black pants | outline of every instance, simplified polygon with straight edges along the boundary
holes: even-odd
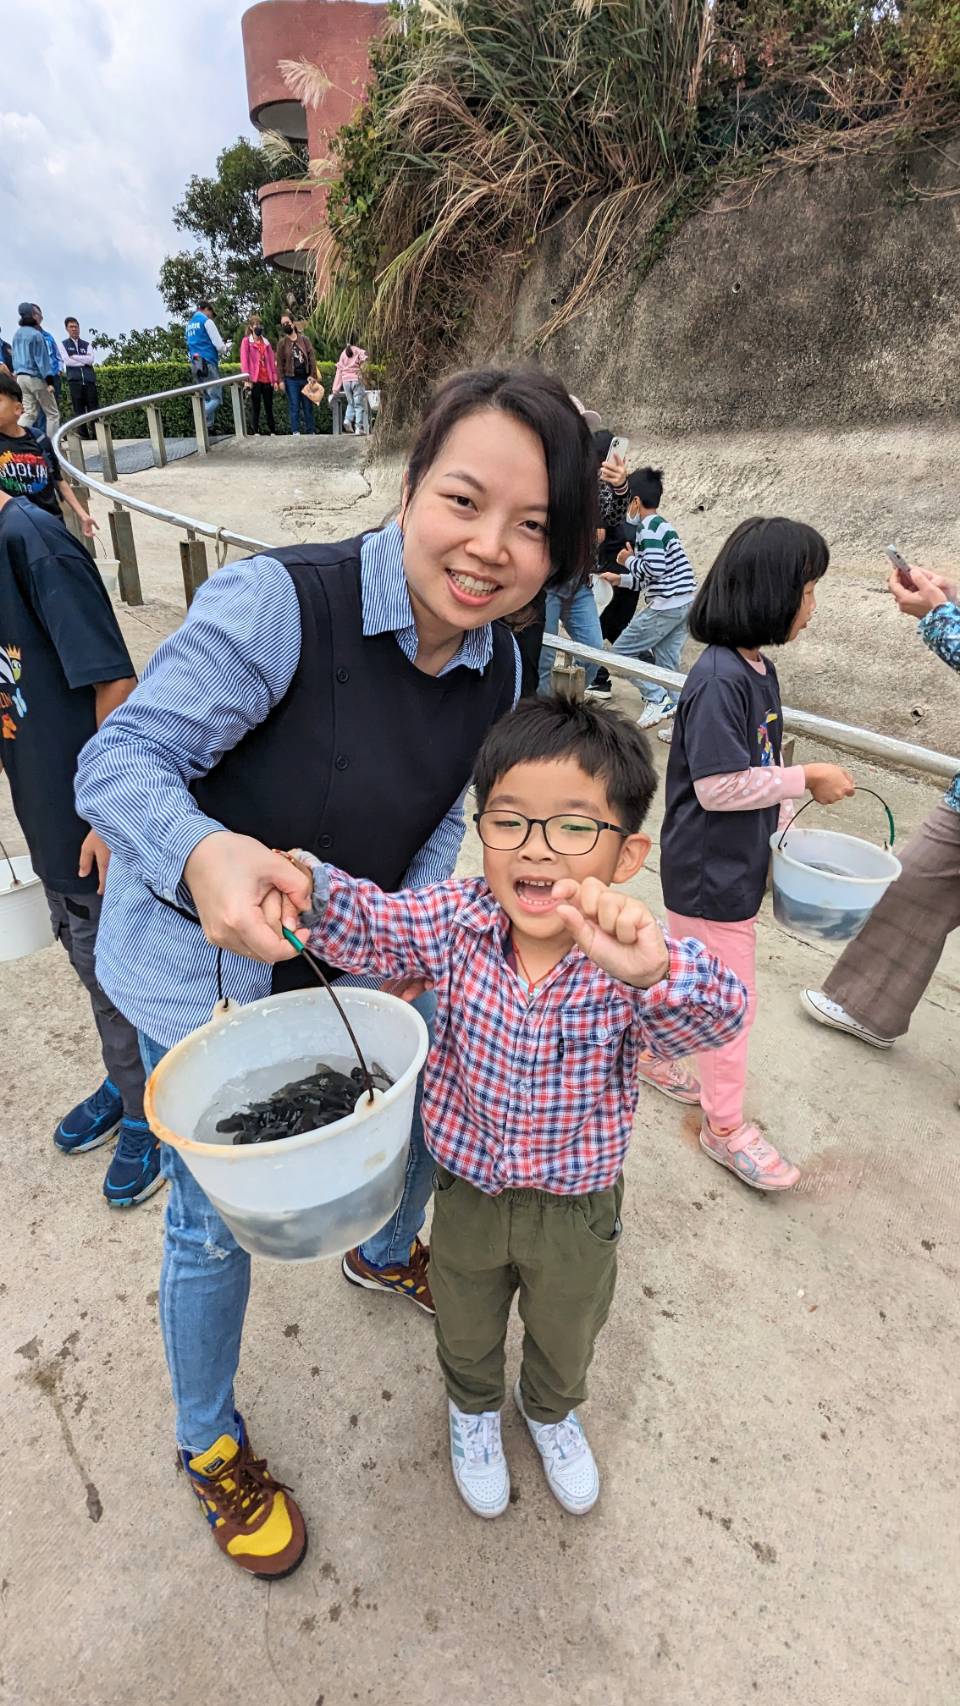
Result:
[[[81,372],[68,369],[67,374],[72,406],[72,412],[74,416],[91,411],[99,405],[99,398],[95,378],[85,378]],[[81,436],[86,439],[91,439],[95,436],[92,426],[88,424],[81,429]]]
[[[273,386],[268,382],[253,382],[251,389],[252,421],[252,429],[254,433],[258,432],[260,419],[261,405],[265,411],[267,433],[274,433],[275,429],[273,406]]]
[[[527,626],[513,631],[521,659],[521,697],[534,697],[538,694],[539,674],[539,663],[545,626],[545,614],[546,594],[542,590],[533,603],[534,618]]]

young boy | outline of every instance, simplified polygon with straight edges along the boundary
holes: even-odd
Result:
[[[692,568],[674,529],[658,512],[663,490],[662,471],[646,467],[636,472],[628,515],[637,525],[636,550],[625,547],[617,557],[622,573],[605,572],[603,578],[613,585],[633,588],[645,594],[646,606],[635,615],[611,647],[614,654],[633,657],[652,652],[656,666],[678,671],[688,631],[687,620],[696,589]],[[643,729],[652,728],[674,715],[677,697],[671,690],[645,682],[640,689],[646,705],[637,723]]]
[[[439,1358],[447,1385],[452,1469],[460,1495],[477,1515],[494,1518],[506,1509],[511,1484],[500,1436],[506,1326],[515,1291],[525,1328],[522,1367],[513,1395],[542,1459],[549,1487],[566,1511],[584,1514],[599,1496],[599,1472],[574,1407],[585,1397],[585,1375],[613,1297],[623,1189],[622,1168],[637,1101],[637,1059],[644,1047],[664,1058],[718,1045],[738,1032],[747,1009],[744,985],[694,941],[670,941],[642,903],[609,887],[632,879],[648,855],[651,840],[640,831],[656,784],[644,737],[620,715],[559,699],[530,699],[495,724],[477,759],[475,786],[485,874],[392,895],[301,853],[294,857],[313,874],[313,911],[302,918],[310,945],[343,969],[429,977],[438,997],[436,1041],[427,1062],[422,1112],[426,1142],[437,1164],[430,1268]]]

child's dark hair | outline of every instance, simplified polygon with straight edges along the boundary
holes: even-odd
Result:
[[[478,811],[483,811],[497,782],[514,766],[524,763],[548,763],[571,757],[588,776],[603,782],[610,804],[622,827],[633,834],[642,826],[657,786],[657,780],[646,739],[635,723],[608,708],[596,709],[591,705],[558,696],[524,699],[491,728],[476,758],[474,784]]]
[[[21,387],[13,375],[5,372],[0,372],[0,395],[5,395],[22,403],[23,397]]]
[[[525,425],[540,439],[548,475],[548,546],[553,572],[545,584],[558,585],[592,569],[598,514],[597,462],[591,433],[559,380],[535,367],[512,369],[473,369],[449,378],[432,397],[416,438],[407,468],[407,491],[411,499],[426,472],[438,458],[449,435],[462,419],[483,410],[503,411]]]
[[[657,509],[661,501],[663,489],[663,471],[649,467],[633,470],[627,479],[630,499],[638,498],[645,508]]]
[[[782,517],[754,517],[742,522],[726,540],[695,598],[689,616],[689,633],[701,643],[748,649],[785,643],[801,606],[805,584],[819,579],[827,572],[830,552],[823,537],[809,525]]]

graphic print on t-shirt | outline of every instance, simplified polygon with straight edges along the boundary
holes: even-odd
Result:
[[[22,437],[4,434],[0,435],[0,491],[10,497],[26,497],[59,517],[60,511],[55,489],[56,467],[49,441],[43,442],[28,430]]]
[[[15,710],[20,720],[26,716],[27,706],[18,684],[22,673],[21,650],[13,645],[0,648],[0,723],[0,734],[4,740],[15,740],[17,732],[17,724],[11,712]]]
[[[760,757],[760,767],[770,767],[777,761],[767,725],[776,724],[778,720],[778,713],[772,710],[767,713],[764,723],[757,727],[757,738]]]

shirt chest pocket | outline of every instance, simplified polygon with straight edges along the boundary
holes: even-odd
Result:
[[[561,1013],[558,1047],[561,1080],[568,1095],[580,1096],[601,1091],[610,1077],[616,1072],[624,1036],[633,1019],[633,1008],[627,1001],[615,999],[566,1010]]]

